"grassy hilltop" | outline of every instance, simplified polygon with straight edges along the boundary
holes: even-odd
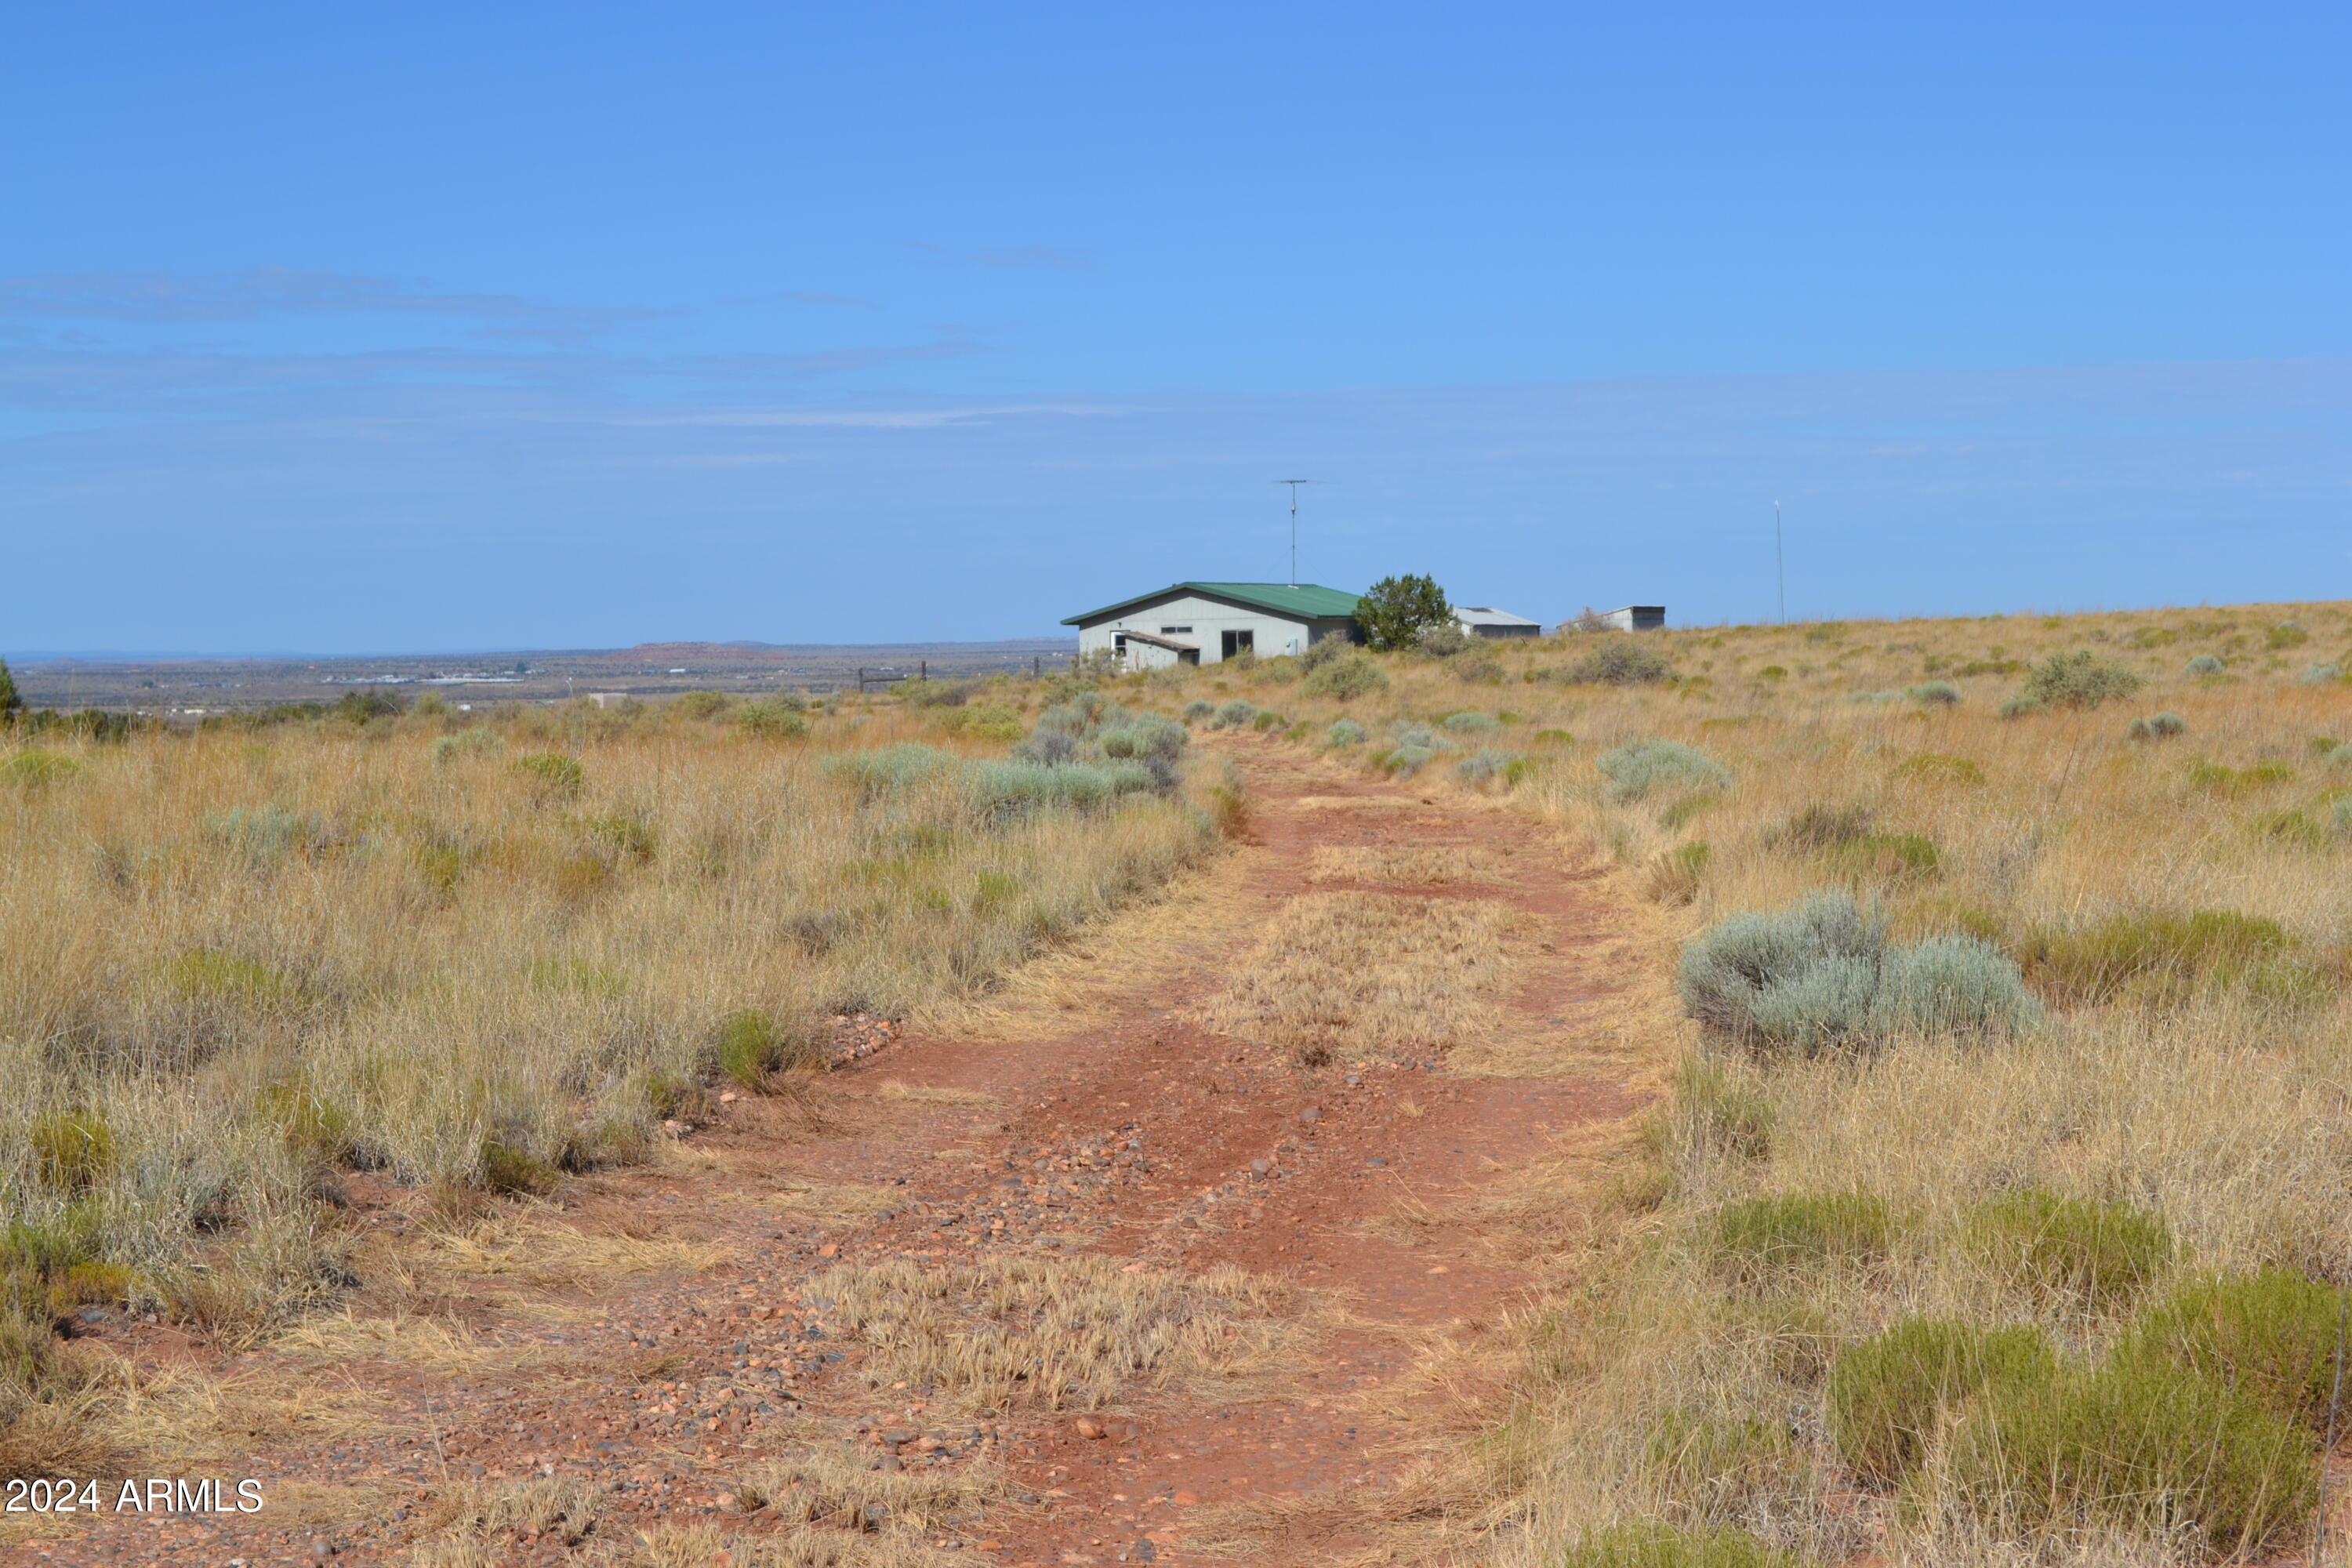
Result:
[[[2344,1003],[2352,899],[2352,606],[2290,606],[1609,633],[1380,656],[1344,647],[1199,669],[908,684],[875,697],[457,710],[362,700],[169,729],[20,719],[0,734],[0,1047],[12,1091],[0,1110],[0,1415],[11,1472],[118,1463],[141,1443],[121,1375],[63,1347],[53,1330],[84,1305],[124,1306],[227,1344],[257,1342],[340,1298],[372,1254],[337,1185],[363,1178],[430,1193],[447,1215],[556,1189],[571,1172],[651,1158],[670,1122],[720,1089],[785,1094],[823,1067],[840,1015],[943,1016],[1073,929],[1152,892],[1247,822],[1234,755],[1277,745],[1466,811],[1524,811],[1584,846],[1612,894],[1656,916],[1628,929],[1641,999],[1621,1031],[1661,1097],[1635,1141],[1603,1163],[1540,1163],[1477,1213],[1491,1246],[1537,1269],[1526,1310],[1433,1343],[1391,1414],[1443,1451],[1361,1522],[1410,1549],[1534,1565],[1837,1562],[1866,1550],[1920,1563],[2172,1561],[2286,1550],[2310,1529],[2352,1244],[2352,1034]],[[1475,969],[1491,938],[1469,925],[1446,937]]]
[[[1487,1445],[1448,1479],[1454,1508],[1523,1507],[1537,1527],[1513,1562],[1749,1563],[1770,1549],[1835,1561],[1890,1521],[1907,1561],[2011,1562],[2022,1537],[2117,1563],[2276,1548],[2307,1531],[2352,1230],[2352,1036],[2342,1000],[2352,913],[2352,616],[2339,604],[1590,635],[1422,657],[1285,658],[1162,680],[1211,722],[1264,726],[1438,791],[1504,795],[1586,837],[1641,896],[1684,910],[1689,945],[1653,960],[1685,1019],[1672,1089],[1590,1244],[1576,1309],[1545,1312],[1474,1357],[1488,1380],[1431,1424],[1483,1425]]]

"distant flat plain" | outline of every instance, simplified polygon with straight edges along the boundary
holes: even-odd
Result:
[[[19,689],[32,707],[200,716],[291,702],[330,702],[352,690],[438,691],[452,704],[554,700],[608,692],[648,700],[703,689],[750,696],[781,688],[822,692],[857,688],[862,672],[869,685],[919,673],[956,679],[1052,668],[1076,657],[1076,639],[1035,638],[993,642],[852,645],[772,645],[755,643],[658,643],[609,650],[524,650],[431,655],[195,657],[165,655],[17,656],[10,659]]]

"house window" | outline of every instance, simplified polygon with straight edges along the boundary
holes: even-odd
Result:
[[[1192,631],[1192,627],[1189,626],[1161,626],[1160,630],[1162,635],[1188,635]]]
[[[1235,631],[1230,630],[1222,633],[1222,658],[1233,658],[1242,652],[1254,651],[1254,629]]]

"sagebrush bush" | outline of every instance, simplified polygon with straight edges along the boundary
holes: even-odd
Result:
[[[1729,789],[1733,781],[1729,771],[1705,752],[1682,742],[1662,740],[1643,740],[1602,752],[1594,764],[1610,784],[1613,796],[1621,802],[1637,801],[1661,786],[1719,793]]]
[[[254,808],[238,806],[223,813],[207,814],[204,821],[206,837],[254,867],[274,866],[290,855],[308,854],[324,846],[330,835],[324,818],[317,813],[297,814],[272,803]]]
[[[770,700],[746,703],[736,711],[736,722],[740,732],[748,737],[791,739],[806,736],[809,729],[807,719],[796,709]]]
[[[684,692],[669,700],[667,706],[670,711],[683,718],[702,721],[715,719],[729,710],[734,704],[734,699],[727,693],[707,689]]]
[[[1495,782],[1516,783],[1525,773],[1524,760],[1515,753],[1493,750],[1483,750],[1462,759],[1455,763],[1457,775],[1465,782],[1479,784]]]
[[[436,763],[448,764],[469,759],[476,759],[497,755],[505,750],[505,741],[496,731],[483,725],[474,725],[437,738],[432,743],[430,753]]]
[[[2347,1305],[2347,1292],[2287,1269],[2269,1268],[2249,1276],[2202,1278],[2188,1281],[2141,1310],[2113,1354],[2121,1361],[2159,1361],[2236,1392],[2283,1419],[2298,1422],[2315,1432],[2325,1428],[2333,1399]]]
[[[1213,718],[1216,710],[1216,705],[1204,700],[1196,700],[1187,703],[1181,710],[1181,721],[1189,725],[1207,721]]]
[[[1328,743],[1335,747],[1349,747],[1360,744],[1365,741],[1367,733],[1362,725],[1350,719],[1343,718],[1334,721],[1327,731]]]
[[[2176,737],[2185,732],[2187,726],[2185,719],[2174,712],[2161,711],[2155,714],[2133,720],[2126,731],[2126,738],[2135,741],[2158,741]]]
[[[1898,1485],[1920,1467],[1948,1411],[1977,1397],[1994,1383],[2049,1384],[2059,1373],[2057,1354],[2046,1335],[2033,1328],[1988,1328],[1958,1321],[1913,1318],[1840,1351],[1832,1364],[1825,1389],[1824,1414],[1831,1437],[1845,1465],[1864,1481],[1885,1489]]]
[[[1910,700],[1926,705],[1947,707],[1957,705],[1961,700],[1961,692],[1951,682],[1939,680],[1933,680],[1907,688],[1906,694]]]
[[[2094,1311],[2109,1312],[2126,1307],[2171,1268],[2178,1251],[2169,1228],[2161,1215],[2129,1205],[2067,1195],[2034,1186],[1974,1205],[1961,1221],[1960,1246],[2004,1283],[2043,1299],[2078,1302]]]
[[[1457,621],[1448,619],[1422,626],[1414,638],[1414,649],[1426,658],[1449,658],[1466,651],[1473,640]]]
[[[1633,685],[1659,683],[1673,678],[1672,661],[1661,648],[1640,639],[1638,634],[1612,633],[1602,635],[1591,650],[1565,667],[1546,673],[1550,678],[1576,684]]]
[[[1676,977],[1676,991],[1687,1013],[1713,1032],[1745,1046],[1809,1054],[1904,1033],[2008,1036],[2033,1023],[2041,1013],[2013,963],[1987,943],[1970,936],[1932,936],[1908,947],[1891,942],[1885,915],[1843,894],[1822,892],[1780,912],[1737,914],[1711,926],[1685,946]]]
[[[1236,699],[1228,701],[1215,710],[1214,727],[1221,729],[1245,727],[1256,717],[1258,710],[1255,705],[1245,700]]]
[[[1349,645],[1339,639],[1328,639],[1316,645],[1317,649],[1330,647],[1340,651],[1310,670],[1302,688],[1303,692],[1344,702],[1356,700],[1389,687],[1388,678],[1371,658],[1349,651]]]
[[[1442,721],[1444,729],[1459,733],[1485,735],[1498,732],[1503,727],[1501,721],[1489,714],[1474,710],[1456,712],[1446,716]]]
[[[2086,650],[2054,654],[2031,669],[2021,696],[2052,707],[2095,708],[2107,700],[2133,694],[2143,683],[2141,676],[2120,664],[2101,660]]]

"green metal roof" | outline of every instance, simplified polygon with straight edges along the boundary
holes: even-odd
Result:
[[[1360,595],[1315,584],[1284,584],[1252,583],[1182,582],[1166,588],[1063,620],[1062,625],[1076,626],[1118,615],[1125,611],[1180,594],[1188,593],[1220,598],[1281,615],[1307,619],[1348,618],[1353,616]]]

